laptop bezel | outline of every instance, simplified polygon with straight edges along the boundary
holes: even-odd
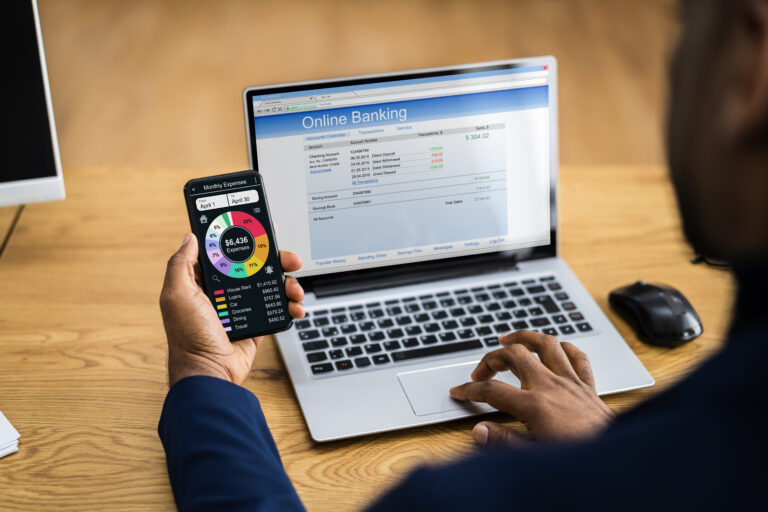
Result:
[[[244,111],[249,163],[252,169],[259,171],[256,151],[256,135],[253,130],[253,96],[300,91],[304,90],[366,84],[410,79],[427,78],[449,74],[459,75],[468,73],[542,65],[547,65],[550,75],[548,82],[548,101],[550,120],[550,244],[515,250],[503,250],[467,256],[444,257],[439,259],[407,263],[384,263],[376,267],[357,270],[337,271],[330,270],[321,274],[302,276],[300,280],[305,289],[311,290],[316,281],[330,278],[363,281],[367,278],[379,278],[383,269],[391,273],[427,271],[438,262],[443,266],[456,265],[476,271],[480,267],[497,268],[523,261],[555,257],[559,255],[558,220],[559,207],[558,182],[559,163],[558,142],[558,100],[557,60],[552,56],[534,57],[392,72],[274,84],[247,87],[243,92]],[[270,180],[270,175],[266,173],[266,179]]]

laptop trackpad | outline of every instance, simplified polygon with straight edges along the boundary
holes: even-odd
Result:
[[[450,388],[470,381],[471,372],[476,366],[478,361],[435,368],[402,373],[398,374],[398,378],[414,412],[417,416],[421,416],[456,410],[463,410],[470,414],[477,414],[496,410],[486,404],[471,402],[460,402],[450,397],[449,392]],[[508,371],[497,375],[496,379],[519,387],[519,381]]]

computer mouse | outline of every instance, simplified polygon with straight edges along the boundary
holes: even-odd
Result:
[[[697,337],[704,331],[700,319],[693,307],[683,294],[670,286],[650,284],[638,280],[636,283],[615,289],[609,295],[609,302],[612,308],[633,326],[640,339],[652,345],[671,347],[681,346]]]

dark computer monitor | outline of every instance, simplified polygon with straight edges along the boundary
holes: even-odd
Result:
[[[65,195],[61,167],[37,6],[36,0],[12,0],[2,5],[2,29],[0,33],[0,49],[2,53],[3,87],[5,91],[0,116],[2,123],[2,133],[0,137],[0,206],[63,199]]]

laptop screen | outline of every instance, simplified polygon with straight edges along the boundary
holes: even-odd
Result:
[[[455,69],[416,74],[331,82],[249,92],[254,165],[263,175],[280,248],[299,252],[304,264],[302,276],[540,246],[551,244],[550,191],[553,123],[550,109],[552,65],[527,63]]]

